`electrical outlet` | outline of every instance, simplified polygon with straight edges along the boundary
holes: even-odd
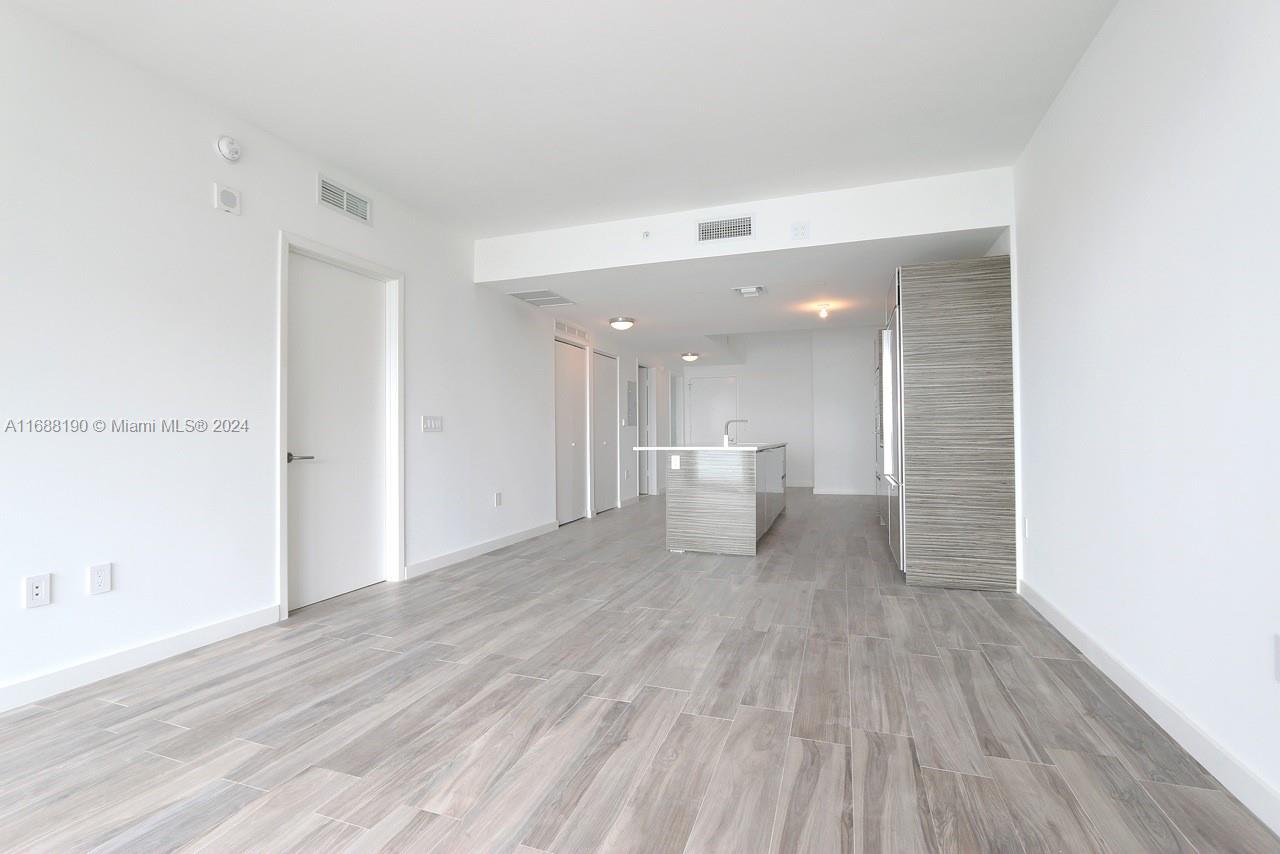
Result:
[[[112,563],[91,565],[88,570],[88,593],[92,596],[112,591]]]
[[[46,606],[51,604],[51,574],[43,574],[24,578],[24,607],[31,608]]]
[[[494,493],[494,497],[493,499],[495,507],[500,507],[502,504],[502,494],[500,491]]]

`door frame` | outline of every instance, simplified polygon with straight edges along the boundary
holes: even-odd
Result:
[[[289,255],[295,253],[383,282],[385,286],[385,411],[384,530],[384,581],[400,581],[407,577],[405,558],[404,471],[403,301],[405,276],[401,272],[284,230],[279,233],[277,296],[277,357],[276,490],[276,552],[277,602],[280,620],[286,620],[289,614],[288,581],[288,486],[286,457],[288,436],[288,309]]]

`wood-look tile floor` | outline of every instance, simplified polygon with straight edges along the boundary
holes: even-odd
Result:
[[[377,585],[300,611],[287,621],[0,716],[0,848],[11,851],[416,852],[1012,852],[1279,851],[1280,842],[1017,595],[907,588],[889,567],[870,501],[796,493],[755,559],[665,552],[660,499],[652,499],[400,585]]]

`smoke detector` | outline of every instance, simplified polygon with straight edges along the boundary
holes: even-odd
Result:
[[[734,292],[740,296],[746,298],[757,297],[762,295],[765,291],[764,286],[749,286],[733,288]]]
[[[230,162],[236,162],[241,158],[242,150],[239,142],[234,138],[228,135],[221,135],[215,142],[215,148],[220,155],[226,160]]]

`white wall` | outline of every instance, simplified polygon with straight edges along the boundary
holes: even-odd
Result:
[[[879,331],[871,327],[841,330],[822,330],[812,334],[814,476],[813,481],[815,493],[876,495],[875,402],[875,348]]]
[[[1006,255],[1011,253],[1011,229],[1006,227],[993,242],[984,255],[990,256]]]
[[[405,272],[406,511],[408,563],[420,562],[554,521],[552,338],[544,316],[512,299],[472,286],[472,241],[352,178],[375,201],[372,229],[315,206],[316,171],[351,177],[9,5],[0,5],[0,106],[8,132],[0,135],[0,164],[11,203],[0,208],[0,425],[9,418],[244,418],[252,425],[248,435],[0,435],[0,657],[0,686],[220,621],[269,618],[275,599],[276,280],[278,233],[284,229]],[[32,610],[19,608],[20,578],[53,572],[54,606]],[[116,590],[106,596],[85,596],[85,567],[104,560],[116,563]],[[211,183],[217,179],[244,192],[243,217],[213,209]],[[239,165],[222,162],[211,146],[221,132],[238,136],[246,151]],[[422,414],[444,415],[446,432],[424,435],[416,427]],[[0,691],[0,705],[23,699],[28,687]],[[502,508],[491,506],[496,490],[505,493]]]
[[[1008,225],[1012,220],[1012,171],[1005,167],[766,200],[617,221],[483,239],[476,242],[474,281],[484,282],[687,259],[945,232]],[[703,220],[752,215],[754,234],[749,238],[707,242],[697,241],[697,223]],[[810,233],[808,239],[794,240],[791,225],[807,222]]]
[[[1271,0],[1206,3],[1124,0],[1104,26],[1016,165],[1016,244],[1021,353],[1024,509],[1029,520],[1024,582],[1107,662],[1118,678],[1249,806],[1280,830],[1280,687],[1276,675],[1275,635],[1280,631],[1280,517],[1277,512],[1280,339],[1280,206],[1280,108],[1280,5]]]
[[[843,329],[810,331],[732,335],[732,348],[742,356],[739,364],[721,366],[687,365],[684,378],[735,376],[739,390],[739,417],[750,420],[738,429],[738,440],[742,442],[788,442],[788,486],[813,487],[819,492],[875,495],[874,394],[873,329]]]
[[[674,441],[671,432],[671,412],[672,408],[671,391],[671,373],[666,367],[656,366],[651,368],[651,379],[652,391],[655,401],[651,416],[653,420],[653,438],[657,445],[673,445]],[[659,493],[665,493],[667,484],[667,467],[661,465],[664,457],[654,453],[651,457],[651,467],[655,474],[656,488]]]
[[[697,377],[736,377],[738,388],[738,417],[748,419],[749,423],[737,426],[737,440],[742,443],[765,442],[787,442],[787,486],[810,488],[813,484],[813,400],[811,335],[807,332],[775,332],[733,336],[734,347],[742,356],[741,364],[729,366],[706,366],[692,365],[685,368],[686,388],[688,380]]]

